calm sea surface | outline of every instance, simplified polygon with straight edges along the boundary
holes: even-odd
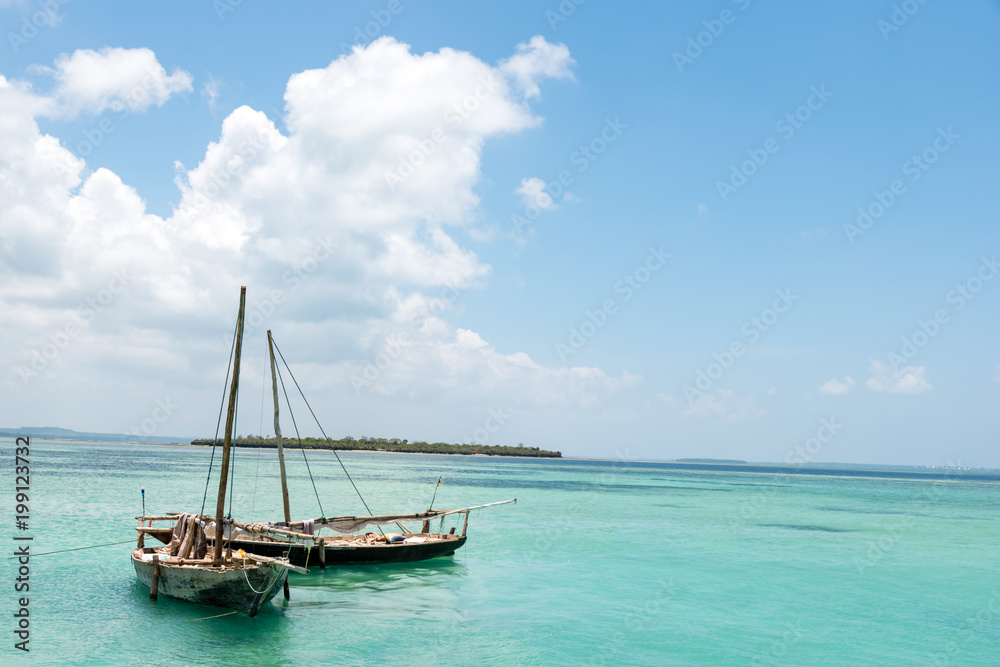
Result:
[[[655,464],[347,453],[342,458],[375,513],[425,509],[439,475],[445,477],[434,507],[453,508],[516,497],[518,502],[472,514],[467,545],[453,556],[412,564],[342,568],[290,576],[291,602],[277,597],[253,619],[240,615],[197,621],[224,611],[160,598],[154,605],[134,576],[128,544],[32,558],[30,575],[31,653],[13,650],[14,560],[0,563],[0,665],[273,665],[406,663],[452,665],[636,664],[641,665],[1000,665],[1000,478],[924,480],[681,470]],[[133,539],[144,487],[148,512],[200,510],[210,449],[189,447],[88,444],[32,440],[30,531],[34,553]],[[274,450],[237,450],[233,516],[246,520],[278,519],[281,509]],[[332,453],[308,453],[326,516],[364,512]],[[299,451],[289,451],[293,516],[300,518],[321,516]],[[0,440],[4,457],[2,544],[13,552],[13,440]],[[215,479],[206,506],[214,512]]]

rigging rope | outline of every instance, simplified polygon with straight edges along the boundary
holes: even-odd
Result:
[[[262,374],[262,389],[259,430],[259,437],[263,440],[263,427],[262,427],[264,415],[264,403],[266,384],[268,354],[265,348],[264,364],[265,368]],[[256,465],[252,501],[250,516],[250,520],[253,521],[255,514],[255,504],[257,485],[259,478],[259,464],[262,447],[257,447]]]
[[[239,386],[237,386],[236,393],[236,401],[234,406],[233,439],[231,445],[230,479],[229,484],[230,497],[229,500],[229,509],[227,513],[228,518],[232,518],[233,494],[235,483],[235,459],[237,447],[238,431],[238,408]]]
[[[316,423],[324,437],[332,446],[332,441],[326,433],[315,414],[288,365],[276,342],[274,342],[272,336],[272,342],[284,365]],[[335,448],[332,450],[336,458],[360,499],[369,515],[373,514],[340,458]],[[300,441],[300,447],[305,458],[305,453]],[[382,532],[380,526],[378,531]],[[286,394],[286,402],[288,400]],[[290,406],[289,411],[291,412]]]
[[[332,443],[319,421],[295,378],[276,343],[273,344],[290,376],[304,401],[318,427],[326,440]],[[332,450],[345,473],[369,514],[371,515],[372,513],[364,499],[337,453],[336,448]]]
[[[291,417],[296,435],[304,460],[317,501],[320,511],[320,515],[325,517],[325,513],[323,510],[320,497],[318,493],[308,460],[305,453],[294,416],[291,408],[289,399],[283,382],[283,378],[280,372],[280,367],[275,364],[275,370],[285,398],[289,416]]]
[[[240,322],[239,316],[234,330],[229,361],[227,364],[227,369],[215,434],[212,443],[212,450],[203,498],[203,502],[199,514],[203,515],[207,498],[207,494],[210,482],[212,469],[218,441],[218,435],[222,417],[229,382],[230,370],[235,349],[237,334]],[[197,547],[197,533],[195,539],[195,547]]]

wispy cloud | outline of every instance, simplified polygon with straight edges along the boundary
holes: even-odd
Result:
[[[220,93],[220,82],[215,78],[210,76],[208,80],[202,85],[201,91],[202,95],[206,100],[209,108],[214,110]]]
[[[826,236],[826,230],[822,227],[816,227],[811,229],[801,230],[798,235],[800,238],[805,239],[820,238]]]
[[[753,393],[743,398],[739,397],[731,390],[718,390],[716,394],[708,393],[700,396],[684,413],[699,416],[717,416],[729,421],[738,421],[749,418],[755,418],[764,414],[765,410],[757,405]]]
[[[848,374],[843,381],[837,378],[833,378],[822,385],[819,389],[819,393],[830,395],[845,395],[851,392],[857,384]]]
[[[916,367],[908,366],[895,369],[887,363],[879,360],[870,360],[870,370],[872,377],[865,382],[869,389],[876,391],[882,391],[890,393],[911,394],[918,394],[930,390],[932,387],[925,377],[925,366]]]
[[[536,207],[542,210],[552,210],[558,207],[551,196],[545,191],[546,183],[541,178],[535,177],[529,177],[521,180],[519,185],[515,192],[521,197],[523,206],[527,208],[532,207]]]

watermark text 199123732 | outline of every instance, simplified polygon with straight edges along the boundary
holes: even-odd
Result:
[[[13,614],[15,626],[13,632],[17,640],[13,648],[27,652],[30,635],[29,607],[30,559],[30,542],[33,538],[27,534],[30,517],[29,505],[30,479],[30,440],[26,438],[16,438],[14,457],[15,474],[14,501],[13,506],[15,511],[14,522],[15,531],[13,537],[16,566],[12,588],[18,596],[16,600],[16,609]]]

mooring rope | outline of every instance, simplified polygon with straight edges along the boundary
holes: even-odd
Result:
[[[26,555],[32,558],[44,555],[49,555],[81,550],[118,545],[135,542],[134,538],[126,541],[111,543],[67,549],[56,551],[39,553],[23,554],[20,556],[11,556],[7,558],[8,560],[22,557]]]
[[[213,619],[235,614],[239,613],[239,611],[233,611],[217,615],[206,617],[194,619],[184,619],[187,621],[199,621]]]
[[[246,567],[244,564],[243,570],[245,579],[249,588],[256,594],[262,596],[267,594],[280,577],[282,568],[279,566],[275,568],[275,575],[272,579],[270,584],[265,587],[263,591],[258,591],[252,586],[246,573]]]

